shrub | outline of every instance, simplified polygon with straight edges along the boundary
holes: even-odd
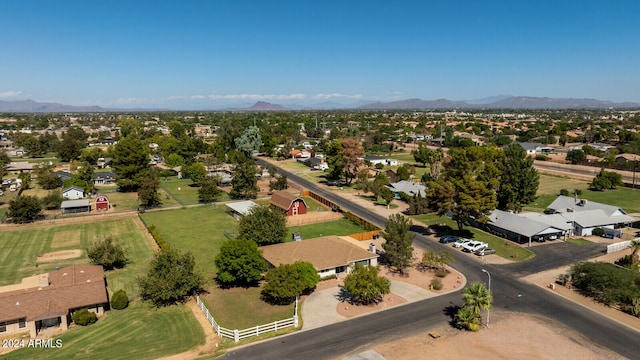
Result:
[[[560,190],[560,195],[567,196],[571,195],[570,194],[568,189],[563,188],[563,189]]]
[[[434,290],[441,290],[443,287],[442,281],[440,279],[436,278],[434,278],[430,283],[430,288]]]
[[[546,161],[550,160],[548,159],[550,158],[546,155],[541,154],[538,154],[535,156],[535,160]]]
[[[596,228],[592,230],[592,235],[597,236],[603,236],[605,234],[605,230],[602,228]]]
[[[448,275],[448,271],[445,269],[440,268],[435,271],[435,275],[438,277],[443,278],[447,276]]]
[[[124,309],[128,306],[129,300],[127,295],[125,291],[121,289],[121,290],[116,291],[113,295],[110,302],[112,308],[118,310],[120,310]]]
[[[384,167],[385,166],[381,163],[377,163],[375,166],[376,169],[383,169]]]
[[[72,315],[72,321],[78,325],[85,326],[95,323],[97,321],[97,317],[95,313],[91,312],[89,312],[87,308],[83,308],[82,309],[75,311]]]

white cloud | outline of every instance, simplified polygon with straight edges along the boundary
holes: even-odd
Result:
[[[133,97],[128,97],[130,98],[119,98],[114,101],[117,104],[141,104],[147,101],[146,99]]]
[[[20,96],[22,93],[22,91],[3,91],[5,92],[0,92],[0,98],[8,98]]]
[[[321,93],[314,95],[315,100],[316,99],[320,99],[325,100],[338,98],[349,99],[361,99],[363,95],[359,94],[355,94],[349,95],[350,94],[332,93],[327,94],[323,93]]]
[[[207,97],[203,95],[194,95],[189,98],[191,99],[197,100],[204,99]]]

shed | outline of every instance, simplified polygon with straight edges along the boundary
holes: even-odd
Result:
[[[231,214],[236,220],[240,220],[240,218],[249,214],[252,208],[259,206],[259,205],[252,201],[248,200],[247,201],[243,201],[231,203],[228,203],[225,205],[231,209]]]
[[[303,199],[283,190],[273,192],[270,202],[272,205],[283,210],[288,216],[302,215],[307,213],[307,204]]]
[[[110,205],[109,200],[106,195],[97,195],[95,199],[95,209],[98,211],[105,211],[109,209]]]
[[[60,207],[62,214],[76,213],[83,212],[88,212],[91,210],[90,201],[89,199],[80,199],[78,200],[68,200],[62,202]]]

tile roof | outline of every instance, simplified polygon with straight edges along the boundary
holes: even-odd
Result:
[[[104,272],[101,266],[89,265],[73,265],[49,273],[49,286],[39,286],[0,293],[0,321],[5,321],[25,318],[29,321],[47,319],[52,317],[63,316],[73,309],[107,303],[108,299]]]
[[[261,247],[265,259],[274,266],[282,264],[290,264],[296,261],[306,261],[311,263],[318,270],[334,268],[340,266],[345,266],[351,263],[359,261],[378,257],[378,255],[370,252],[338,236],[325,236],[323,237],[271,245]]]

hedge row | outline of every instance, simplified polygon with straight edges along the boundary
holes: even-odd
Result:
[[[162,251],[169,251],[170,247],[169,245],[160,234],[155,226],[156,225],[150,225],[148,228],[149,231],[159,247]]]

